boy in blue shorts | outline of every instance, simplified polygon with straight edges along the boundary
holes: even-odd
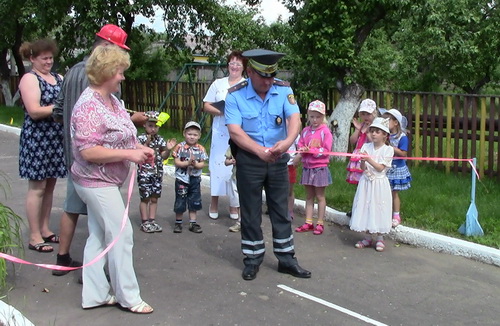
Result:
[[[183,214],[188,208],[189,214],[189,231],[196,233],[202,233],[201,226],[196,222],[197,212],[202,209],[201,190],[200,186],[202,170],[208,157],[205,148],[198,143],[201,136],[201,127],[196,121],[190,121],[185,126],[183,134],[185,139],[182,143],[177,144],[172,153],[175,165],[175,197],[174,210],[176,217],[174,229],[174,233],[182,233]]]

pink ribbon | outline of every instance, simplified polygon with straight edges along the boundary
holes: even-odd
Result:
[[[473,163],[473,159],[462,159],[450,158],[428,157],[393,157],[393,159],[415,160],[430,161],[445,161],[452,162],[450,161],[468,162],[471,166],[478,179],[480,179],[479,173]],[[369,157],[368,155],[348,153],[340,152],[329,152],[309,151],[305,151],[301,152],[297,151],[288,151],[288,153],[303,153],[316,154],[314,155],[320,154],[334,156],[338,156],[351,157],[355,156],[358,157]]]
[[[125,209],[120,231],[118,235],[102,252],[89,262],[80,267],[69,267],[57,265],[49,264],[41,264],[29,262],[14,256],[8,255],[0,252],[0,257],[12,262],[17,263],[29,265],[33,265],[44,268],[54,270],[67,271],[71,271],[83,268],[91,265],[95,263],[103,257],[115,244],[118,240],[122,233],[125,227],[127,221],[131,198],[135,179],[136,170],[135,167],[132,171],[130,178],[127,199],[127,204]]]
[[[127,203],[122,221],[120,232],[116,238],[109,244],[107,248],[88,263],[80,267],[71,267],[49,264],[39,264],[26,261],[14,256],[8,255],[0,252],[0,257],[12,262],[17,263],[37,266],[48,269],[66,271],[72,271],[92,265],[99,260],[115,245],[124,229],[127,220],[134,183],[136,171],[137,170],[133,169],[130,179],[127,199]],[[393,159],[415,160],[432,161],[457,161],[468,162],[471,166],[478,179],[480,179],[479,174],[473,163],[473,159],[440,158],[432,157],[393,157]],[[339,156],[350,157],[354,156],[363,157],[368,157],[368,155],[364,155],[340,152],[321,152],[321,154],[333,156]],[[305,152],[293,151],[288,151],[288,153],[302,153],[319,154],[319,151],[309,151]]]

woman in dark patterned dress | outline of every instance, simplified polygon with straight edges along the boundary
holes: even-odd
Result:
[[[49,243],[59,243],[59,238],[49,229],[49,219],[52,207],[53,193],[57,179],[66,176],[67,172],[64,161],[63,152],[63,142],[62,125],[53,121],[52,116],[53,104],[60,90],[62,82],[62,76],[51,72],[53,64],[53,58],[57,51],[56,43],[52,40],[44,39],[31,43],[27,42],[23,43],[20,49],[20,54],[25,58],[30,60],[32,64],[32,70],[21,78],[19,88],[25,109],[25,118],[21,133],[20,140],[19,171],[21,178],[28,179],[28,191],[26,199],[26,210],[30,231],[30,238],[28,248],[40,252],[52,252],[53,248]]]

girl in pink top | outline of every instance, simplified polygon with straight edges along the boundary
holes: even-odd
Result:
[[[355,128],[354,132],[349,139],[351,145],[356,145],[353,154],[357,154],[365,143],[371,142],[368,134],[368,130],[371,124],[378,114],[376,103],[370,99],[366,99],[361,102],[358,112],[359,112],[360,121],[355,117],[352,122]],[[357,185],[363,172],[360,166],[361,161],[359,156],[351,156],[347,168],[348,173],[346,179],[348,183]]]
[[[325,188],[332,183],[332,178],[328,166],[330,159],[329,155],[322,153],[331,151],[333,137],[331,132],[327,126],[327,122],[325,116],[325,104],[317,100],[310,103],[308,109],[308,126],[303,129],[298,144],[298,150],[300,154],[295,157],[302,157],[303,168],[301,184],[305,186],[306,194],[306,222],[295,230],[297,232],[305,232],[314,230],[312,234],[321,235],[324,230],[324,219],[326,207]],[[318,218],[316,227],[313,226],[313,220],[314,200],[316,197],[318,204]]]

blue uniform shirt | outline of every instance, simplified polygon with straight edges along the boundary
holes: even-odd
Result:
[[[260,145],[266,147],[271,147],[277,142],[287,137],[286,119],[291,115],[295,113],[299,113],[299,108],[293,97],[293,92],[291,88],[287,86],[273,85],[268,92],[264,100],[256,93],[252,86],[251,80],[247,79],[248,85],[241,88],[228,94],[225,101],[225,114],[226,124],[233,124],[240,125],[250,138]]]

